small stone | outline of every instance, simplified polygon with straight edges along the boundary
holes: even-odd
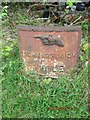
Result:
[[[88,67],[89,63],[89,61],[86,61],[85,64],[86,67]]]
[[[55,72],[58,70],[54,67],[53,70]]]

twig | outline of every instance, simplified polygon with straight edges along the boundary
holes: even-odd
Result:
[[[70,26],[77,22],[78,20],[82,18],[82,16],[81,16],[78,18],[73,22],[68,26]]]
[[[88,19],[85,19],[85,20],[78,22],[75,24],[73,25],[76,25],[86,21],[88,21]]]

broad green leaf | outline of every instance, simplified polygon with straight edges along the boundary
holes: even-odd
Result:
[[[2,13],[1,15],[2,17],[7,16],[7,13]]]
[[[7,9],[8,7],[9,6],[5,6],[4,8],[3,6],[3,9]]]
[[[48,84],[50,83],[52,79],[50,78],[46,79],[44,79],[44,81],[47,85]]]
[[[84,60],[83,56],[80,56],[80,60],[83,61]]]
[[[68,15],[69,11],[67,8],[65,11]]]
[[[9,55],[9,52],[5,52],[4,55],[7,56]]]
[[[83,45],[83,50],[86,51],[90,50],[90,43],[85,43],[87,44]]]

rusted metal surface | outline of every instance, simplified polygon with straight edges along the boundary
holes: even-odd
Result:
[[[62,74],[66,73],[69,70],[76,67],[79,59],[79,50],[81,35],[81,29],[82,28],[73,26],[74,27],[61,27],[53,26],[55,27],[39,26],[20,26],[18,27],[19,43],[20,55],[21,59],[25,64],[25,70],[28,71],[33,71],[38,74],[50,77],[58,77]],[[52,38],[55,38],[51,41],[49,39],[49,44],[44,44],[42,40],[43,40],[42,38],[45,38],[46,41],[47,39],[46,35],[47,36],[52,36]],[[62,40],[64,44],[63,45],[59,45],[55,44],[57,40],[58,41],[59,41]],[[40,36],[44,36],[42,37],[40,38]],[[39,35],[39,39],[38,37]],[[59,44],[61,44],[60,42]],[[61,38],[63,39],[60,39]],[[53,41],[55,42],[52,42]]]

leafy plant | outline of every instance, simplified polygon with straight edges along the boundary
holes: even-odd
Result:
[[[7,15],[7,11],[8,7],[7,5],[3,7],[1,13],[1,19],[4,19],[2,20],[6,19]]]
[[[87,43],[83,45],[83,50],[87,52],[89,49],[90,51],[90,43]]]
[[[17,41],[15,40],[14,39],[12,43],[8,42],[7,41],[7,45],[5,42],[2,46],[2,58],[7,58],[12,55],[15,51],[14,50],[17,46]]]
[[[48,79],[45,78],[44,80],[45,84],[51,84],[49,83],[53,80],[50,78],[46,78]]]
[[[66,6],[67,5],[70,7],[74,6],[73,5],[73,3],[77,3],[77,0],[67,0],[66,2]],[[65,9],[66,14],[68,14],[69,13],[69,9]]]
[[[69,7],[72,7],[74,2],[75,3],[78,1],[76,0],[67,0],[66,3]]]

